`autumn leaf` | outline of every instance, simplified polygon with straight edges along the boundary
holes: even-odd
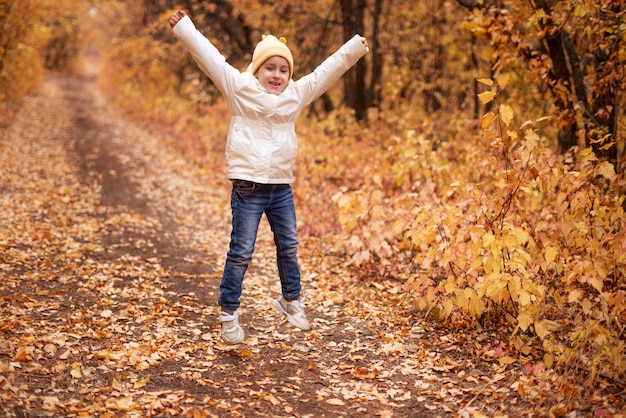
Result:
[[[505,356],[498,358],[498,362],[502,365],[509,365],[514,363],[518,361],[519,360],[515,358],[510,356]]]
[[[597,277],[588,277],[587,279],[586,277],[586,282],[599,292],[602,292],[604,285],[603,281],[601,278]]]
[[[34,349],[33,347],[24,346],[20,346],[22,347],[19,347],[16,353],[13,358],[13,361],[18,362],[29,362],[33,360],[32,353]]]
[[[508,104],[504,104],[499,107],[499,113],[501,118],[505,125],[509,125],[513,117],[514,112],[511,106],[507,105]]]
[[[550,246],[546,248],[545,255],[544,254],[545,259],[548,264],[552,264],[556,258],[558,254],[558,252],[557,248],[553,246]]]
[[[106,349],[104,350],[100,350],[94,353],[94,357],[99,359],[114,360],[120,360],[124,355],[124,354],[120,352],[116,353],[110,350]]]
[[[529,151],[533,151],[536,148],[540,141],[540,138],[535,131],[528,129],[527,128],[524,132],[524,144]]]
[[[480,93],[478,94],[479,100],[480,100],[482,104],[486,104],[492,101],[495,97],[495,93],[492,91],[485,91],[487,92]]]
[[[534,325],[535,332],[542,340],[546,338],[546,336],[551,333],[550,332],[548,328],[548,325],[545,320],[539,320],[541,321],[536,321],[535,320]]]
[[[267,393],[262,395],[263,399],[264,399],[270,402],[271,404],[276,405],[280,405],[281,403],[274,395],[270,393]]]
[[[517,319],[519,328],[523,331],[526,331],[529,327],[529,326],[533,324],[534,320],[533,320],[532,316],[527,313],[521,312],[523,313],[518,314]]]
[[[483,117],[483,118],[481,122],[481,127],[483,128],[487,128],[496,118],[497,117],[495,113],[491,112],[487,112]]]
[[[131,396],[127,396],[120,399],[114,399],[110,398],[106,400],[105,404],[107,409],[120,411],[123,412],[129,412],[136,409],[138,405]]]
[[[150,380],[149,376],[145,378],[137,381],[133,383],[133,387],[136,388],[140,388],[145,387]]]
[[[601,175],[605,178],[609,180],[611,180],[615,179],[616,173],[615,175],[614,165],[611,163],[606,161],[602,161],[604,162],[599,163],[596,169],[599,175]]]
[[[509,81],[510,77],[510,73],[505,73],[498,76],[496,81],[500,89],[501,90],[503,90],[505,88]]]
[[[579,289],[574,289],[569,292],[567,299],[568,303],[574,303],[578,302],[581,298],[583,294],[583,292]]]
[[[543,357],[544,363],[546,367],[546,368],[551,369],[554,363],[554,355],[550,353],[545,353]]]
[[[491,86],[495,83],[494,82],[492,79],[484,78],[480,78],[476,80],[478,81],[478,82],[487,86]]]
[[[72,366],[72,368],[70,372],[71,376],[75,379],[81,378],[82,376],[82,365],[79,363],[73,363]]]

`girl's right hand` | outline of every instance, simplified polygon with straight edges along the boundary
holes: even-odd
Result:
[[[184,10],[179,10],[170,18],[169,23],[171,28],[175,28],[174,27],[182,18],[186,16],[186,14]]]

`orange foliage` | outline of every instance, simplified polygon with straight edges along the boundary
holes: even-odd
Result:
[[[41,48],[45,43],[47,36],[45,28],[41,22],[45,10],[40,1],[30,0],[22,1],[14,0],[1,4],[0,7],[0,55],[0,106],[4,106],[8,102],[20,97],[37,86],[39,78],[43,70],[43,62],[39,53]]]
[[[584,365],[592,378],[599,373],[618,378],[626,371],[624,340],[626,318],[624,178],[611,163],[599,160],[589,148],[575,149],[564,155],[556,155],[558,122],[551,118],[555,106],[543,97],[542,85],[529,83],[528,70],[536,80],[549,68],[538,64],[530,69],[513,50],[495,50],[482,40],[489,29],[495,46],[504,45],[510,19],[494,30],[488,17],[475,12],[467,21],[453,3],[444,1],[439,16],[428,12],[441,2],[408,2],[386,11],[385,32],[379,36],[380,51],[387,51],[381,100],[361,125],[350,110],[339,106],[328,113],[321,113],[317,103],[298,125],[300,148],[294,189],[298,203],[301,235],[316,238],[326,254],[345,255],[360,280],[394,279],[404,284],[407,315],[423,314],[438,320],[509,330],[514,347],[534,343],[542,350],[546,367]],[[109,55],[102,82],[121,105],[157,124],[159,133],[207,171],[223,174],[223,146],[228,124],[226,106],[168,34],[166,24],[170,11],[164,11],[144,30],[126,17],[110,40]],[[282,31],[295,45],[298,66],[307,72],[340,41],[336,29],[307,35],[297,28],[323,28],[336,13],[333,2],[319,3],[319,9],[295,17],[287,9],[247,0],[242,22],[251,32]],[[249,57],[222,38],[216,41],[221,50],[230,51],[237,67],[243,67]],[[214,17],[202,2],[191,2],[199,23]],[[110,3],[110,15],[123,15],[120,3]],[[339,87],[329,93],[332,99],[342,96]],[[210,38],[219,35],[205,27]],[[524,15],[516,15],[518,28]],[[494,81],[488,72],[499,74]]]
[[[0,3],[0,77],[0,110],[10,102],[21,97],[38,86],[40,78],[46,69],[76,72],[83,40],[81,31],[83,19],[87,18],[87,5],[85,1],[22,0],[11,0]]]
[[[486,103],[496,100],[495,109],[477,126],[465,126],[459,121],[456,135],[439,142],[428,139],[435,134],[426,129],[401,129],[381,144],[359,142],[348,135],[341,150],[333,149],[334,159],[357,164],[354,169],[348,164],[336,176],[344,187],[333,196],[338,226],[331,231],[336,251],[344,250],[362,275],[406,281],[407,310],[428,312],[440,320],[466,314],[477,327],[489,326],[508,327],[514,337],[536,335],[546,353],[559,359],[563,366],[572,367],[582,363],[593,372],[617,377],[625,372],[623,332],[626,315],[625,297],[626,257],[624,211],[623,181],[609,162],[597,160],[590,148],[581,150],[574,165],[570,156],[560,157],[550,150],[536,128],[536,121],[520,122],[512,106],[500,102],[504,81],[494,84],[490,94],[480,96]],[[307,168],[317,163],[306,157]],[[334,212],[332,208],[321,208],[320,213]],[[322,229],[318,220],[306,218]],[[307,181],[322,184],[324,179]]]

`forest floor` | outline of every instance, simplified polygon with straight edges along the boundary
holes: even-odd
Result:
[[[10,417],[74,416],[303,417],[380,416],[384,417],[491,416],[618,416],[624,404],[623,387],[607,398],[606,384],[590,389],[508,354],[498,333],[475,333],[435,326],[403,313],[401,283],[372,283],[360,280],[312,238],[302,239],[300,255],[307,307],[313,330],[306,332],[295,329],[270,305],[281,289],[275,272],[273,243],[267,222],[262,223],[254,259],[246,277],[240,313],[247,340],[234,347],[221,343],[216,315],[217,291],[230,232],[229,181],[186,162],[151,130],[134,125],[100,95],[93,77],[71,78],[47,76],[39,92],[25,98],[0,128],[0,415]]]

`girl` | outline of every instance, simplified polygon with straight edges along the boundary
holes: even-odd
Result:
[[[220,286],[219,304],[220,308],[221,338],[230,345],[244,341],[244,333],[239,323],[238,310],[244,276],[252,257],[261,216],[265,214],[273,231],[282,296],[273,301],[273,307],[286,316],[291,325],[304,330],[311,329],[300,300],[301,286],[297,256],[298,242],[295,210],[292,191],[292,172],[296,157],[297,141],[294,126],[303,109],[324,93],[368,51],[367,39],[357,34],[312,72],[296,81],[292,80],[294,69],[294,60],[284,38],[267,35],[255,46],[251,63],[243,73],[231,66],[210,41],[199,32],[184,11],[178,10],[170,20],[170,26],[202,70],[207,75],[226,98],[231,114],[231,121],[225,151],[228,178],[232,180],[231,204],[232,214],[232,229],[229,249]]]

